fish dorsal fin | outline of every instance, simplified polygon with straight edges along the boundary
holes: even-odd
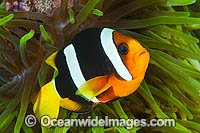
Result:
[[[55,58],[58,52],[57,50],[56,52],[49,56],[45,61],[46,63],[52,67],[58,72],[58,70],[55,63]]]

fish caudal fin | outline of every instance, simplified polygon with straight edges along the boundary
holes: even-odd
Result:
[[[40,121],[41,117],[45,115],[48,115],[52,120],[52,118],[56,118],[58,117],[60,104],[61,98],[57,92],[54,87],[54,80],[52,80],[52,81],[48,83],[43,86],[38,94],[33,107],[33,110],[38,120]]]
[[[89,80],[85,83],[76,91],[76,95],[79,95],[84,98],[88,100],[89,101],[96,96],[100,94],[108,89],[109,89],[110,86],[107,81],[108,81],[108,76],[100,76]]]
[[[58,52],[57,50],[56,52],[49,56],[45,61],[46,63],[52,67],[58,72],[58,70],[55,63],[55,58]]]

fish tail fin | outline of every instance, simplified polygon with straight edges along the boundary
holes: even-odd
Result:
[[[35,114],[38,120],[40,121],[41,117],[47,115],[52,119],[58,117],[60,104],[61,100],[61,98],[57,92],[54,85],[54,80],[52,80],[52,81],[44,85],[39,92],[36,97],[35,102],[33,107],[33,111]]]

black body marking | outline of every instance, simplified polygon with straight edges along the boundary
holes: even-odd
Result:
[[[69,70],[67,66],[65,55],[64,54],[62,49],[61,52],[60,50],[56,56],[55,60],[56,66],[57,67],[59,72],[58,72],[59,74],[55,79],[56,88],[59,94],[62,98],[66,98],[67,97],[72,100],[82,104],[88,105],[92,105],[93,103],[94,102],[89,102],[87,101],[83,98],[75,94],[75,93],[77,89],[70,75]]]

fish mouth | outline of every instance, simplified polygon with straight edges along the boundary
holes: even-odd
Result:
[[[149,63],[150,54],[149,53],[145,48],[141,48],[135,55],[135,59],[133,59],[133,64],[135,64],[131,66],[130,69],[132,75],[134,79],[136,79],[140,77],[143,77],[145,73]]]
[[[143,63],[139,65],[144,65],[144,66],[148,65],[149,60],[149,56],[150,56],[148,51],[144,48],[143,47],[140,51],[139,53],[138,51],[138,60],[139,62],[143,62]]]
[[[139,57],[142,55],[150,53],[144,48],[139,51],[141,51],[139,55]]]

